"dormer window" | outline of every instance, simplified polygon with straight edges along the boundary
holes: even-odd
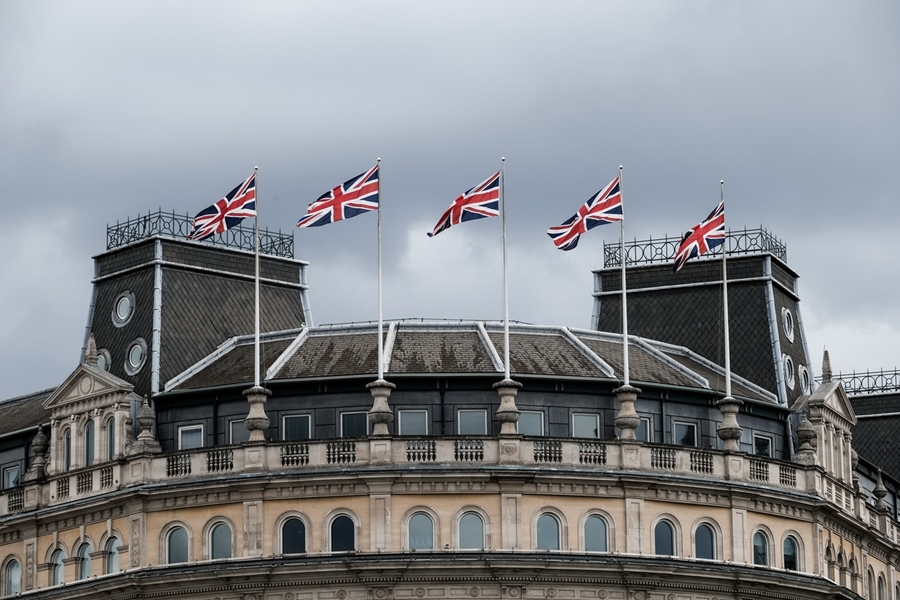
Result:
[[[135,306],[135,299],[133,293],[128,290],[119,294],[114,303],[112,314],[112,318],[113,324],[117,327],[123,327],[130,321],[133,315]]]

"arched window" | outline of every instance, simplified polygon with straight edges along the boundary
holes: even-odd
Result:
[[[869,600],[876,600],[876,592],[875,577],[873,572],[870,567],[867,572],[868,596]]]
[[[21,566],[17,559],[11,559],[7,564],[4,571],[4,596],[13,596],[21,593]]]
[[[769,566],[769,544],[767,536],[762,531],[758,531],[754,534],[753,541],[753,565]]]
[[[105,574],[113,574],[119,572],[119,541],[117,537],[113,536],[107,542],[105,546]]]
[[[595,515],[591,515],[585,522],[584,529],[585,551],[590,552],[608,552],[608,529],[606,521],[602,517]]]
[[[428,514],[420,512],[412,515],[408,523],[408,542],[410,550],[427,550],[434,549],[434,528],[432,519]]]
[[[560,525],[558,519],[553,515],[549,513],[544,513],[539,518],[537,522],[536,529],[537,549],[544,550],[560,550]]]
[[[885,595],[885,581],[883,576],[879,573],[877,584],[877,596],[878,600],[886,600]]]
[[[65,557],[65,552],[59,548],[58,550],[54,551],[51,557],[50,564],[51,566],[50,571],[51,585],[59,585],[65,582],[64,565],[63,561]]]
[[[217,559],[226,559],[232,557],[232,531],[230,526],[226,523],[222,522],[214,525],[210,532],[210,558],[214,560]]]
[[[115,458],[116,446],[116,435],[115,418],[111,416],[106,422],[106,429],[107,452],[106,460],[112,460]]]
[[[695,532],[695,557],[702,559],[715,559],[715,554],[716,544],[715,533],[713,529],[710,525],[704,523],[698,526]]]
[[[828,579],[835,581],[835,570],[834,555],[832,547],[828,546],[826,549],[825,556],[827,575]]]
[[[859,573],[857,563],[855,557],[851,557],[848,566],[850,574],[850,587],[852,591],[857,592],[858,584],[858,577]]]
[[[788,570],[799,570],[798,555],[798,543],[793,537],[789,536],[784,540],[783,547],[783,567]]]
[[[895,600],[900,600],[900,583],[898,583],[895,587],[895,593],[894,591]]]
[[[355,551],[355,525],[353,521],[349,516],[342,515],[335,518],[331,524],[331,552],[351,551]]]
[[[167,564],[183,563],[188,561],[188,535],[186,530],[182,527],[176,526],[169,531],[166,541],[167,555]]]
[[[83,543],[78,550],[78,579],[88,579],[91,575],[91,559],[90,555],[93,551],[92,546],[88,543]]]
[[[84,466],[91,466],[94,462],[94,444],[95,440],[94,431],[94,424],[93,420],[88,420],[84,428]]]
[[[673,525],[669,522],[665,520],[661,520],[656,525],[654,531],[654,551],[656,555],[675,556],[675,533]]]
[[[459,549],[484,549],[484,522],[479,514],[472,512],[467,512],[461,516],[458,526],[459,528]]]
[[[67,428],[63,434],[63,448],[62,450],[63,454],[62,458],[64,471],[68,471],[71,470],[71,460],[72,456],[71,452],[72,448],[71,439],[71,429]]]
[[[282,554],[304,554],[306,551],[305,543],[306,539],[305,525],[301,519],[296,517],[290,517],[284,521],[281,530]]]

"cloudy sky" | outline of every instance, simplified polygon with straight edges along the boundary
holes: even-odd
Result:
[[[558,252],[543,231],[567,218],[623,165],[628,238],[679,234],[714,208],[724,178],[729,228],[766,226],[787,244],[789,265],[799,273],[803,320],[817,373],[822,349],[828,347],[835,371],[900,367],[899,187],[900,181],[900,3],[865,1],[412,2],[152,2],[7,0],[0,3],[0,160],[5,177],[0,245],[0,398],[56,386],[77,366],[88,311],[94,255],[105,250],[105,226],[159,208],[194,214],[226,193],[259,165],[261,225],[294,233],[296,255],[310,262],[311,305],[316,324],[377,319],[374,214],[318,229],[294,229],[308,202],[382,158],[385,317],[501,319],[499,218],[468,223],[430,239],[425,236],[454,197],[496,171],[505,155],[511,318],[532,323],[589,327],[593,269],[602,266],[602,244],[617,242],[617,226],[593,229],[573,252]]]

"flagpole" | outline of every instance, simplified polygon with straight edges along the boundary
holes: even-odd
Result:
[[[500,199],[501,203],[502,239],[502,267],[503,289],[504,317],[504,380],[510,380],[509,347],[509,325],[507,259],[507,237],[506,222],[505,199],[505,157],[501,157]]]
[[[725,391],[726,397],[731,397],[731,391],[730,347],[729,334],[728,295],[727,290],[727,269],[726,265],[727,247],[727,229],[725,230],[722,248],[723,248],[722,266],[723,270],[723,304],[724,324],[725,368],[726,374]],[[720,201],[724,207],[724,180],[720,180]]]
[[[259,264],[260,258],[260,245],[258,221],[259,211],[259,202],[260,198],[258,180],[258,166],[254,166],[255,206],[254,226],[255,264],[255,366],[254,370],[255,378],[255,387],[260,387],[260,268]]]
[[[624,386],[630,386],[629,358],[628,345],[627,304],[626,283],[626,260],[624,240],[625,236],[623,172],[623,165],[619,166],[619,181],[622,210],[622,218],[620,222],[620,244],[621,266],[622,311],[623,347],[623,356]]]
[[[378,305],[378,380],[383,380],[383,311],[382,288],[382,232],[381,225],[382,221],[381,217],[382,207],[381,179],[382,175],[380,169],[381,157],[377,158],[378,184],[377,239],[377,259],[378,265],[377,270],[378,284],[377,282]]]

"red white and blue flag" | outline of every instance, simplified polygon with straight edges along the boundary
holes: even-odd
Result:
[[[559,226],[550,227],[547,232],[557,247],[562,250],[572,250],[577,246],[580,236],[588,230],[600,225],[623,221],[623,215],[622,196],[618,176],[613,181],[589,199],[583,206],[579,208],[576,214]]]
[[[678,272],[689,258],[701,256],[723,244],[726,236],[725,227],[724,200],[710,214],[706,219],[685,233],[674,257],[674,271]]]
[[[434,236],[454,225],[467,221],[489,217],[499,216],[500,171],[456,198],[452,204],[442,215],[432,231],[428,233],[429,238]]]
[[[245,218],[257,216],[255,204],[256,196],[256,172],[221,199],[211,206],[198,213],[193,220],[193,228],[188,237],[194,240],[203,240],[215,234],[220,234],[237,225]]]
[[[378,165],[325,193],[308,206],[307,214],[302,217],[297,224],[299,228],[320,226],[351,218],[360,214],[379,209],[379,168]]]

